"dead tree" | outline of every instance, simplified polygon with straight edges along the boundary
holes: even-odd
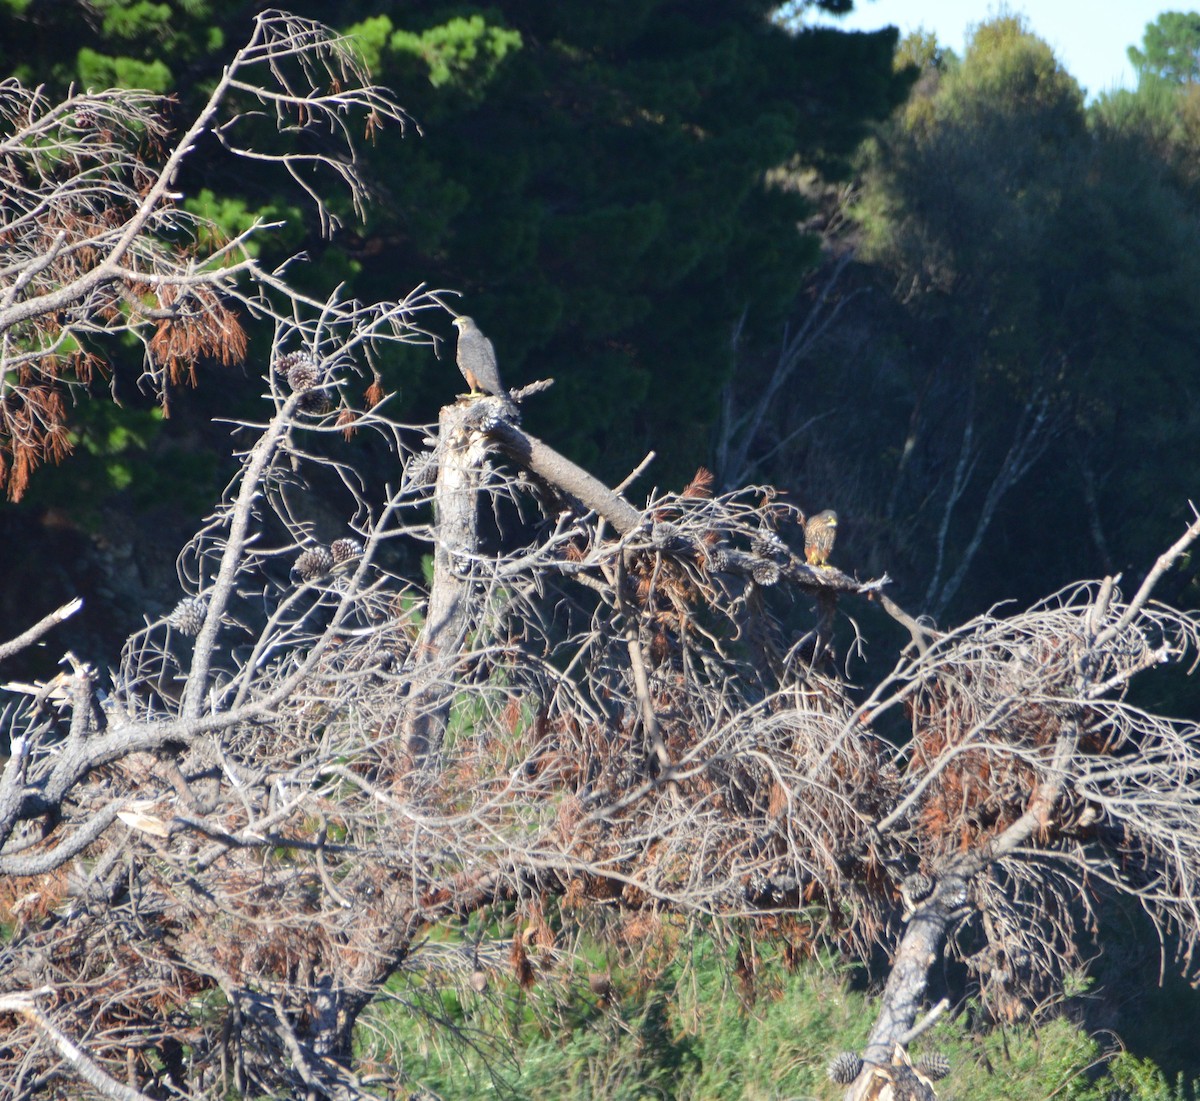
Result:
[[[864,958],[884,942],[895,959],[868,1048],[854,1065],[856,1097],[911,1075],[904,1048],[918,1031],[930,964],[945,948],[963,958],[991,999],[1049,984],[1077,945],[1075,921],[1096,879],[1135,896],[1188,947],[1200,938],[1193,885],[1200,845],[1192,777],[1200,766],[1195,727],[1134,708],[1124,693],[1133,676],[1195,652],[1196,620],[1150,600],[1153,584],[1198,533],[1195,524],[1127,601],[1114,580],[1079,587],[1017,616],[987,616],[939,633],[892,605],[877,582],[806,564],[796,551],[797,510],[760,485],[716,495],[705,471],[680,493],[657,494],[636,506],[527,433],[517,419],[523,394],[452,401],[434,427],[395,423],[376,385],[354,398],[383,342],[424,342],[440,296],[420,291],[397,303],[311,302],[261,272],[257,294],[237,299],[276,318],[261,422],[240,425],[240,466],[214,512],[179,557],[180,604],[132,636],[112,671],[67,658],[55,682],[5,688],[11,752],[0,773],[0,897],[15,931],[0,949],[0,1098],[297,1096],[344,1099],[374,1097],[353,1043],[363,1008],[416,986],[502,971],[521,984],[554,979],[574,914],[603,909],[630,939],[653,937],[666,913],[699,914],[806,954],[820,942]],[[913,641],[878,685],[852,689],[828,660],[839,608],[877,597],[911,632]],[[498,933],[457,956],[438,952],[428,930],[486,908]],[[282,50],[316,30],[271,13],[259,29]],[[805,608],[811,628],[789,631],[775,614],[777,595]],[[52,616],[0,649],[0,658],[54,627]],[[374,1068],[395,1089],[408,1084],[397,1065]],[[422,551],[434,561],[428,585],[411,562]],[[360,440],[375,441],[367,471]]]
[[[874,721],[887,709],[903,708],[911,725],[911,739],[896,761],[904,776],[895,804],[875,828],[898,873],[921,886],[897,940],[892,968],[866,1054],[869,1062],[887,1063],[894,1045],[912,1038],[931,967],[945,946],[968,965],[995,1014],[1011,1018],[1075,963],[1100,885],[1136,899],[1163,936],[1177,938],[1183,971],[1192,973],[1200,928],[1195,886],[1200,860],[1195,780],[1200,766],[1200,730],[1196,723],[1148,713],[1127,699],[1131,680],[1158,666],[1194,660],[1199,635],[1195,617],[1153,602],[1151,593],[1162,576],[1200,535],[1199,518],[1158,561],[1130,599],[1123,598],[1116,578],[1072,588],[1017,616],[978,618],[946,634],[925,634],[858,712]]]
[[[6,781],[0,867],[23,925],[5,960],[22,985],[10,993],[13,1096],[58,1073],[103,1096],[176,1089],[192,1096],[296,1090],[332,1097],[366,1096],[351,1061],[354,1022],[393,974],[413,966],[420,931],[451,916],[504,902],[532,921],[547,896],[653,916],[669,909],[741,916],[804,909],[806,892],[844,898],[838,852],[868,818],[855,810],[880,762],[867,744],[821,759],[847,702],[840,687],[813,667],[821,656],[778,637],[761,597],[772,586],[848,594],[872,590],[835,571],[807,567],[772,530],[776,518],[762,490],[711,498],[705,477],[638,510],[519,428],[506,404],[487,397],[447,408],[430,451],[375,410],[356,411],[356,431],[380,433],[396,454],[397,482],[384,502],[366,500],[347,460],[300,441],[343,438],[336,410],[305,409],[293,365],[272,375],[273,408],[219,510],[181,557],[181,606],[131,639],[102,703],[94,670],[72,665],[59,693],[37,690],[20,709]],[[354,549],[339,565],[284,493],[312,465],[335,470],[346,490],[346,533]],[[401,315],[395,305],[329,329],[329,317],[279,334],[279,347],[336,347],[343,365]],[[536,499],[556,502],[527,543],[496,556],[482,553],[478,518],[506,501],[529,510]],[[382,548],[395,539],[429,540],[436,562],[428,593],[382,567]],[[222,1013],[187,1024],[188,1065],[177,1023],[205,992],[219,992]],[[520,945],[511,964],[523,980],[539,971],[535,945]],[[62,1065],[65,1036],[84,1057]],[[794,922],[797,937],[812,938],[810,917]],[[88,870],[63,871],[82,852]]]
[[[146,338],[148,377],[163,383],[164,348],[187,366],[208,347],[196,333],[230,330],[239,308],[275,319],[263,421],[241,425],[240,467],[215,511],[179,557],[180,603],[130,638],[114,670],[98,670],[68,655],[61,676],[46,685],[8,684],[5,719],[12,750],[0,776],[0,886],[16,932],[3,949],[1,1095],[212,1096],[293,1092],[340,1098],[363,1095],[352,1060],[355,1021],[392,975],[416,973],[422,930],[484,906],[504,905],[532,919],[546,896],[618,908],[653,921],[665,909],[738,914],[805,905],[804,890],[838,893],[837,848],[855,829],[852,790],[875,766],[871,754],[818,762],[803,711],[832,723],[843,691],[820,671],[825,634],[798,645],[780,635],[762,595],[774,585],[825,593],[869,590],[836,570],[810,570],[773,532],[783,514],[760,489],[713,499],[706,480],[638,509],[518,427],[507,400],[448,405],[438,429],[391,422],[371,364],[382,342],[428,342],[422,318],[439,297],[419,291],[398,303],[312,302],[257,267],[238,241],[192,264],[157,248],[155,231],[177,224],[170,183],[180,159],[205,127],[230,142],[237,118],[217,122],[220,93],[157,171],[118,151],[120,132],[108,121],[98,129],[114,147],[82,144],[79,188],[107,180],[89,199],[101,226],[27,256],[8,286],[10,350],[41,357],[12,364],[16,374],[55,370],[57,349],[121,326]],[[221,84],[309,122],[358,107],[401,118],[317,26],[267,12]],[[481,519],[509,507],[527,517],[527,539],[485,554]],[[846,791],[846,804],[803,824],[784,812],[805,783],[822,792]],[[430,549],[435,565],[429,588],[391,568],[396,545]],[[382,481],[358,470],[355,441],[372,434],[394,458]],[[323,530],[303,501],[319,485],[338,502],[345,525]],[[136,130],[152,105],[114,93],[95,100]],[[71,606],[0,648],[5,657],[53,627]],[[510,962],[522,982],[540,969],[522,942]],[[114,314],[112,303],[148,288],[163,295]],[[66,254],[88,267],[55,269],[45,287],[36,281]],[[28,96],[28,113],[59,118],[59,109]],[[307,79],[322,74],[339,90],[327,95]],[[145,185],[135,210],[125,177]],[[250,84],[256,66],[279,84]],[[22,231],[40,207],[18,209]],[[354,378],[374,380],[356,402]]]
[[[1005,959],[1014,993],[1054,976],[1076,944],[1074,898],[1087,875],[1133,891],[1186,937],[1192,928],[1194,808],[1185,786],[1164,801],[1164,780],[1193,754],[1194,728],[1138,712],[1121,698],[1130,678],[1195,646],[1195,624],[1148,601],[1155,576],[1127,603],[1112,583],[1081,589],[1010,619],[987,617],[939,635],[888,604],[914,635],[892,674],[861,699],[825,671],[818,646],[781,634],[765,597],[789,587],[823,605],[880,595],[877,585],[805,565],[776,530],[789,518],[762,488],[713,498],[705,477],[638,510],[520,429],[509,403],[486,397],[448,406],[435,433],[392,424],[376,409],[355,412],[357,431],[379,433],[395,452],[398,478],[382,503],[364,497],[337,414],[274,370],[272,410],[221,508],[180,559],[186,593],[175,613],[133,637],[104,700],[94,671],[77,664],[21,704],[0,798],[0,866],[20,928],[3,961],[21,985],[8,993],[14,1097],[61,1073],[103,1096],[306,1090],[313,1096],[367,1096],[351,1059],[355,1020],[391,977],[420,969],[420,931],[483,906],[505,906],[523,928],[504,965],[523,983],[552,973],[558,936],[543,916],[546,898],[649,918],[673,911],[740,919],[803,950],[823,936],[854,953],[895,938],[895,963],[860,1079],[878,1085],[915,1031],[930,964],[946,942],[990,983]],[[279,331],[278,345],[339,349],[328,386],[341,388],[358,351],[395,332],[398,305]],[[334,470],[346,492],[346,532],[321,533],[328,544],[352,540],[338,562],[286,493],[313,466]],[[385,568],[383,549],[396,540],[425,540],[436,556],[428,591]],[[523,543],[485,554],[482,521],[504,505],[541,513]],[[913,736],[899,751],[877,733],[892,712],[906,714]],[[1161,562],[1162,570],[1200,529],[1199,522]],[[207,997],[204,1020],[187,1009]]]

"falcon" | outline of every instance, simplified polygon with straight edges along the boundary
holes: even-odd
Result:
[[[805,556],[809,565],[825,567],[834,545],[838,521],[836,512],[832,510],[825,510],[808,519],[805,525]]]
[[[498,371],[496,354],[492,343],[482,332],[470,316],[454,317],[453,324],[458,330],[458,338],[456,358],[458,366],[471,389],[472,396],[482,393],[497,395],[504,394]]]

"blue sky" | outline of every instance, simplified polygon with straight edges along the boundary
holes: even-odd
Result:
[[[1135,78],[1126,56],[1127,46],[1141,44],[1145,27],[1164,11],[1195,10],[1200,3],[1164,3],[1160,0],[1009,0],[1007,10],[1025,16],[1033,31],[1052,46],[1060,62],[1085,89],[1089,99],[1116,86],[1134,87]],[[854,30],[870,30],[891,24],[899,27],[902,35],[919,27],[934,32],[941,44],[948,46],[961,56],[967,27],[992,17],[1002,9],[997,0],[855,0],[855,11],[842,18],[824,16],[812,21]]]

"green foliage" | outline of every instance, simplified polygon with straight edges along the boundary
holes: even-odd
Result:
[[[606,475],[626,470],[652,443],[664,458],[659,477],[681,478],[705,460],[718,392],[729,371],[728,338],[743,310],[750,308],[755,331],[770,341],[816,255],[815,244],[794,230],[807,208],[799,195],[765,189],[764,173],[796,154],[832,166],[843,164],[868,119],[895,104],[908,79],[891,74],[889,38],[824,32],[793,36],[767,22],[768,4],[726,0],[683,19],[672,3],[647,0],[618,9],[586,3],[499,3],[468,19],[454,3],[409,6],[402,29],[377,13],[351,27],[363,55],[378,63],[380,81],[396,88],[425,131],[424,140],[404,150],[403,172],[393,174],[391,201],[374,213],[370,234],[401,246],[365,259],[362,279],[436,283],[464,290],[464,305],[494,340],[509,385],[551,375],[557,386],[529,407],[530,427]]]
[[[1141,81],[1136,91],[1120,90],[1099,97],[1090,112],[1090,121],[1102,140],[1120,140],[1136,148],[1139,157],[1166,170],[1172,183],[1194,208],[1200,197],[1200,84],[1178,85],[1159,80]]]
[[[366,1013],[358,1035],[365,1054],[403,1067],[412,1084],[431,1089],[447,1101],[478,1097],[486,1081],[498,1096],[627,1101],[670,1098],[680,1101],[773,1101],[782,1097],[838,1098],[842,1091],[825,1077],[825,1066],[840,1050],[861,1050],[873,1015],[873,1000],[851,988],[830,962],[810,962],[789,975],[769,953],[761,960],[752,997],[729,987],[729,958],[703,939],[647,981],[633,969],[612,971],[613,1003],[605,1005],[584,985],[585,972],[610,969],[613,957],[585,940],[575,974],[558,974],[524,992],[506,976],[492,973],[482,995],[435,977],[419,989],[408,979],[392,983],[392,1000],[381,1000]],[[1070,1101],[1183,1101],[1193,1096],[1179,1080],[1173,1087],[1153,1061],[1120,1051],[1061,1015],[1049,1015],[1037,1023],[972,1029],[968,1014],[942,1020],[915,1045],[911,1055],[937,1051],[949,1059],[952,1071],[941,1087],[942,1096],[987,1101],[1019,1101],[1052,1097]],[[503,918],[486,932],[503,940],[512,930]],[[474,919],[463,935],[471,942],[484,931]],[[436,1011],[434,1021],[413,1010]]]
[[[1060,1098],[1066,1101],[1190,1101],[1196,1093],[1185,1089],[1181,1075],[1173,1088],[1159,1067],[1151,1061],[1111,1047],[1111,1039],[1091,1036],[1065,1016],[1053,1016],[1033,1026],[1026,1024],[977,1032],[966,1031],[955,1023],[940,1023],[921,1043],[924,1048],[938,1051],[948,1057],[952,1070],[942,1094],[957,1097],[970,1097],[978,1101],[1025,1101],[1030,1098]]]
[[[453,82],[475,97],[481,96],[484,88],[495,75],[508,52],[521,48],[522,40],[520,32],[499,26],[488,26],[481,15],[475,14],[466,19],[456,17],[441,25],[418,34],[398,29],[392,36],[389,44],[394,51],[411,53],[427,66],[430,83],[436,88]]]
[[[77,70],[82,87],[92,90],[98,90],[110,87],[143,88],[156,92],[165,93],[172,87],[172,73],[162,61],[145,62],[132,58],[107,56],[85,46],[79,52],[77,60]]]
[[[135,40],[143,36],[160,34],[168,28],[172,14],[170,6],[165,3],[155,3],[150,0],[93,0],[94,7],[102,17],[101,33],[107,37],[129,40]]]
[[[922,73],[929,71],[944,71],[954,66],[958,60],[953,51],[942,46],[933,32],[918,29],[909,33],[898,43],[894,57],[894,65],[899,70],[913,68]]]
[[[968,291],[1023,311],[1038,308],[1029,278],[1031,258],[1043,252],[1045,225],[1061,202],[1064,177],[1074,172],[1070,149],[1086,136],[1081,91],[1058,66],[1047,46],[1026,32],[1020,20],[1007,17],[977,28],[961,65],[948,72],[927,95],[929,111],[907,112],[869,167],[863,211],[871,257],[916,275],[928,290],[944,295]],[[995,328],[991,320],[981,316],[971,341],[975,344]],[[1034,333],[1028,319],[1006,318],[1006,329]],[[922,310],[943,312],[946,299],[922,297]]]
[[[1053,1017],[1035,1026],[1021,1025],[972,1033],[950,1023],[940,1023],[923,1042],[923,1048],[940,1051],[950,1060],[952,1071],[945,1084],[953,1088],[954,1096],[971,1097],[981,1101],[1025,1101],[1030,1098],[1061,1098],[1065,1101],[1102,1101],[1107,1095],[1097,1083],[1104,1056],[1100,1043],[1064,1017]]]
[[[289,254],[299,247],[304,235],[302,209],[296,205],[280,206],[274,205],[253,210],[245,199],[226,195],[220,196],[208,188],[202,188],[192,197],[186,198],[183,203],[185,209],[220,227],[225,240],[231,239],[248,230],[257,223],[278,223],[279,227],[271,235],[270,246],[273,253]],[[262,243],[251,237],[247,243],[247,251],[256,257],[262,253]]]
[[[1104,1101],[1193,1101],[1199,1083],[1193,1083],[1191,1090],[1186,1090],[1181,1074],[1173,1086],[1168,1083],[1161,1069],[1149,1060],[1137,1058],[1126,1052],[1122,1052],[1109,1064]]]
[[[865,1042],[870,1015],[862,995],[851,992],[829,963],[805,967],[798,976],[786,976],[776,963],[761,962],[762,980],[751,1001],[737,995],[728,987],[728,970],[718,970],[717,959],[702,954],[688,963],[697,969],[693,977],[676,968],[671,1020],[675,1028],[691,1038],[695,1065],[672,1094],[680,1098],[732,1101],[743,1098],[765,1101],[778,1097],[833,1095],[824,1071],[830,1057],[842,1050],[859,1050]]]
[[[384,50],[388,48],[394,29],[392,21],[387,15],[373,15],[345,28],[345,33],[365,66],[372,72],[378,72],[381,67]]]
[[[1082,92],[1075,80],[1061,67],[1048,44],[1033,35],[1021,16],[1002,16],[976,26],[967,44],[964,60],[943,92],[942,101],[947,117],[974,121],[983,126],[994,125],[996,117],[1016,116],[1037,122],[1041,128],[1057,123],[1068,134],[1077,133],[1082,124]]]
[[[1089,112],[1090,122],[1108,134],[1136,135],[1147,141],[1160,145],[1169,141],[1178,102],[1177,90],[1164,82],[1151,81],[1141,85],[1136,92],[1124,88],[1100,95]]]
[[[1133,45],[1128,48],[1129,59],[1138,74],[1140,84],[1144,82],[1163,81],[1174,85],[1200,83],[1200,13],[1175,11],[1161,13],[1155,21],[1146,26],[1142,50]]]
[[[374,15],[346,29],[364,62],[375,72],[389,64],[403,66],[405,60],[412,62],[412,71],[423,70],[429,83],[435,88],[451,86],[471,99],[478,101],[510,52],[522,48],[521,32],[487,22],[482,14],[474,14],[466,18],[456,16],[418,32],[397,27],[388,15]]]
[[[312,264],[291,269],[305,286],[347,280],[347,293],[372,297],[424,283],[455,288],[496,344],[508,384],[553,376],[557,386],[528,407],[529,427],[605,475],[622,475],[654,446],[660,482],[681,482],[706,460],[720,390],[730,372],[729,336],[745,312],[744,341],[771,345],[819,250],[797,227],[809,210],[803,196],[764,184],[768,171],[795,158],[841,173],[868,126],[898,104],[911,78],[892,72],[892,36],[790,31],[770,20],[775,5],[764,0],[718,0],[692,13],[667,0],[612,6],[585,0],[505,0],[474,11],[452,0],[405,3],[352,0],[336,12],[380,83],[394,88],[424,132],[399,146],[394,135],[364,146],[380,197],[365,229],[320,242],[310,221],[294,216],[295,191],[283,176],[227,175],[215,149],[205,150],[179,181],[189,201],[218,212],[232,233],[256,211],[287,213],[288,245],[308,252]],[[98,6],[65,0],[25,18],[10,5],[0,10],[0,66],[62,90],[69,82],[142,84],[176,93],[182,119],[221,69],[224,43],[244,38],[248,12],[194,0],[107,0]],[[385,364],[385,386],[404,392],[398,415],[427,420],[456,386],[442,365],[410,353]],[[331,8],[315,0],[295,0],[296,13],[328,20]]]
[[[198,59],[224,48],[225,31],[208,0],[58,0],[53,4],[29,4],[22,0],[8,0],[0,6],[0,68],[29,82],[46,84],[52,93],[63,91],[69,82],[96,89],[114,86],[147,88],[153,91],[175,91],[179,72],[188,71]],[[240,38],[244,24],[236,29]]]
[[[1014,491],[1000,518],[1004,536],[984,541],[968,606],[977,610],[996,600],[1041,593],[1072,578],[1148,562],[1173,539],[1196,476],[1184,442],[1198,428],[1190,404],[1171,399],[1194,378],[1193,350],[1200,336],[1200,222],[1182,170],[1173,178],[1160,156],[1163,134],[1162,113],[1109,99],[1089,128],[1079,88],[1020,19],[1005,16],[977,27],[961,64],[933,74],[874,144],[867,158],[860,214],[866,249],[888,288],[899,288],[898,313],[883,320],[875,355],[888,363],[889,383],[910,387],[908,411],[893,422],[892,441],[912,440],[894,502],[912,502],[912,513],[880,517],[881,530],[894,531],[924,554],[940,524],[942,495],[926,477],[943,478],[957,460],[968,415],[975,409],[973,476],[949,529],[951,561],[969,536],[987,490],[1033,400],[1058,427],[1030,482]],[[878,457],[883,470],[897,462],[896,451]]]
[[[633,971],[613,974],[613,1003],[605,1005],[585,985],[586,968],[607,966],[607,956],[591,948],[592,957],[563,987],[561,975],[523,992],[508,977],[492,975],[487,993],[480,995],[453,987],[415,995],[408,984],[397,984],[392,993],[404,993],[402,1003],[379,1002],[360,1027],[360,1040],[378,1058],[401,1060],[412,1079],[447,1099],[478,1097],[481,1082],[492,1076],[494,1089],[502,1096],[602,1099],[686,1098],[710,1101],[806,1096],[835,1096],[823,1073],[828,1054],[864,1042],[866,1025],[863,1000],[833,975],[814,968],[802,977],[775,976],[748,1007],[725,982],[727,962],[705,942],[695,955],[671,964],[652,981],[641,982]],[[409,1011],[415,1004],[450,1016],[437,1025]],[[471,1038],[492,1037],[495,1047],[470,1046]]]

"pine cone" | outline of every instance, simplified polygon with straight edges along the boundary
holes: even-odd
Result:
[[[765,528],[759,530],[752,539],[751,544],[752,553],[758,557],[771,559],[788,555],[787,548],[780,537],[772,530]]]
[[[651,531],[651,541],[655,548],[661,551],[678,551],[684,544],[684,539],[678,527],[674,524],[666,521],[653,523]]]
[[[902,893],[913,902],[922,901],[930,895],[934,886],[933,880],[927,875],[920,872],[916,872],[904,877],[901,882]]]
[[[276,373],[285,378],[293,391],[300,392],[306,391],[319,383],[321,376],[318,364],[308,352],[298,351],[283,356],[276,362]]]
[[[285,377],[291,390],[302,395],[299,404],[300,409],[307,413],[322,414],[332,409],[333,403],[328,393],[323,389],[315,389],[323,384],[324,376],[316,360],[308,352],[294,352],[280,358],[276,366],[277,373]]]
[[[329,549],[335,566],[339,566],[361,556],[363,551],[362,543],[353,538],[341,538],[331,543]]]
[[[318,580],[329,572],[334,564],[334,557],[330,550],[322,546],[315,546],[301,553],[296,560],[291,571],[292,582],[301,581],[309,583]]]
[[[840,1085],[849,1085],[856,1080],[862,1069],[863,1061],[857,1053],[847,1051],[838,1055],[828,1064],[827,1075],[834,1082]]]
[[[751,573],[755,582],[761,586],[770,586],[776,584],[780,578],[780,570],[776,563],[767,559],[759,559],[754,562]]]
[[[921,1055],[914,1065],[916,1070],[931,1081],[937,1081],[945,1077],[950,1073],[951,1067],[950,1061],[944,1054],[937,1052],[929,1052]]]
[[[203,626],[208,610],[208,603],[206,598],[199,596],[188,596],[179,601],[167,618],[168,626],[187,637],[195,637]]]
[[[315,415],[322,415],[331,411],[334,405],[333,401],[327,392],[323,390],[313,390],[302,394],[299,403],[300,411]]]
[[[405,467],[405,476],[411,489],[433,484],[437,476],[437,464],[435,453],[431,451],[415,453]]]
[[[710,573],[726,572],[729,568],[730,562],[728,552],[721,548],[713,548],[708,550],[707,555],[707,568]]]

